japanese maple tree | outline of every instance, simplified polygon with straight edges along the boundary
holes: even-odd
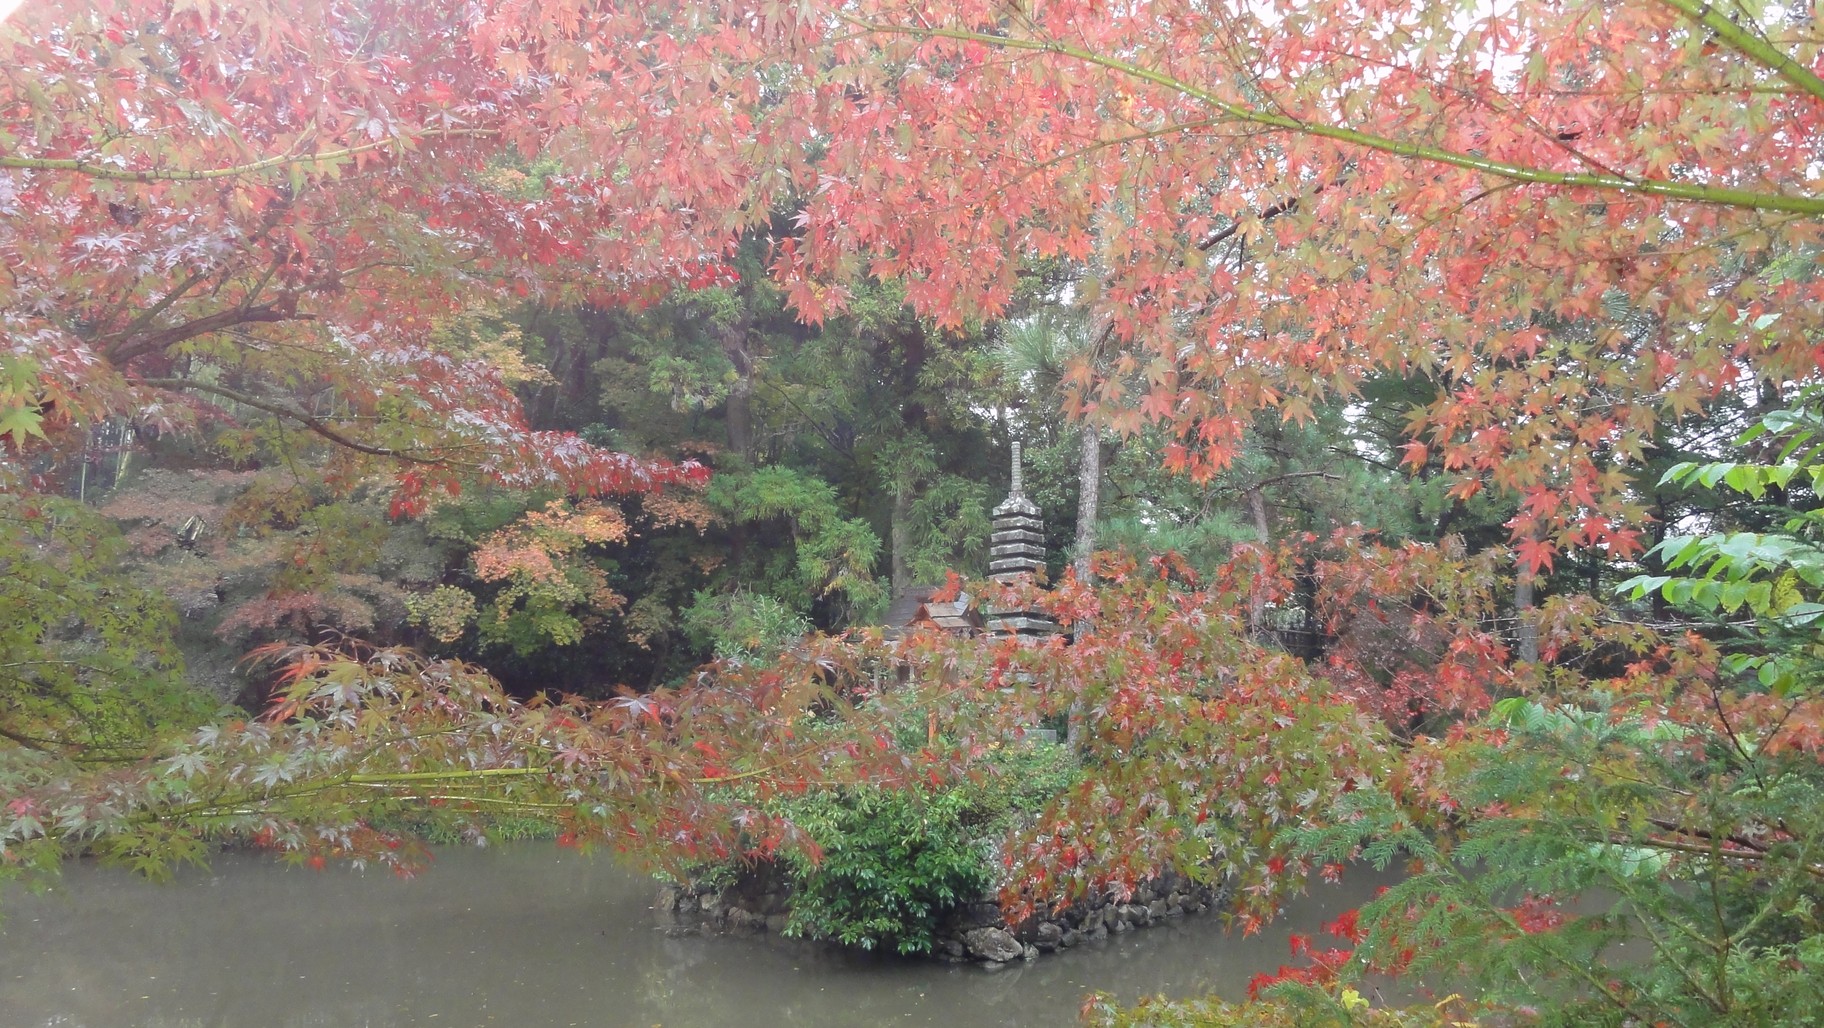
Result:
[[[717,276],[723,238],[684,230],[691,216],[660,199],[628,219],[603,209],[597,185],[613,168],[550,163],[575,120],[545,106],[542,91],[470,44],[468,18],[435,5],[204,5],[131,3],[79,8],[34,4],[0,27],[7,69],[0,87],[0,310],[7,336],[0,430],[14,450],[68,442],[69,431],[110,415],[162,430],[189,428],[203,418],[269,418],[334,445],[347,479],[376,464],[399,473],[399,513],[417,509],[425,489],[479,476],[514,485],[555,486],[580,493],[648,490],[701,473],[593,448],[568,435],[530,431],[500,364],[451,342],[447,329],[493,297],[627,298],[659,286]]]
[[[1523,503],[1513,527],[1528,566],[1545,567],[1558,547],[1583,543],[1638,550],[1626,475],[1664,428],[1746,382],[1806,378],[1817,371],[1808,258],[1819,228],[1817,122],[1824,103],[1811,21],[1780,6],[1750,9],[1738,20],[1685,2],[1513,4],[1476,12],[1331,3],[1197,6],[1168,1],[1128,5],[956,3],[597,8],[574,22],[528,7],[480,20],[475,43],[549,78],[548,104],[600,105],[603,154],[634,180],[659,146],[697,164],[687,184],[662,191],[711,220],[768,203],[789,185],[802,197],[796,233],[779,241],[775,268],[805,318],[839,309],[856,274],[904,278],[910,303],[946,324],[1005,307],[1021,258],[1066,258],[1097,269],[1084,283],[1116,374],[1079,378],[1079,401],[1121,431],[1161,422],[1181,439],[1165,460],[1196,472],[1222,466],[1257,409],[1299,419],[1373,375],[1419,375],[1435,395],[1412,412],[1411,461],[1438,450],[1463,495],[1494,486]],[[565,80],[571,49],[608,37],[642,41],[598,55],[594,76]]]
[[[1529,567],[1576,543],[1638,549],[1627,474],[1662,429],[1740,384],[1813,375],[1818,147],[1824,92],[1810,20],[1774,5],[1730,17],[1685,1],[1508,5],[1477,12],[1318,3],[1252,6],[943,3],[623,5],[166,4],[125,0],[76,13],[29,6],[9,22],[4,178],[13,438],[87,409],[178,409],[142,391],[169,389],[267,407],[395,458],[456,460],[422,426],[468,425],[458,438],[520,455],[472,459],[496,474],[629,481],[582,449],[525,441],[513,421],[456,415],[509,408],[487,374],[418,347],[413,333],[477,285],[545,295],[631,295],[667,282],[714,279],[735,238],[791,198],[799,228],[776,244],[774,267],[801,316],[815,321],[842,307],[857,275],[902,278],[914,307],[949,325],[1006,306],[1021,258],[1064,258],[1095,267],[1085,284],[1117,373],[1081,379],[1079,401],[1121,431],[1158,421],[1180,438],[1164,459],[1195,472],[1221,466],[1260,407],[1297,419],[1377,373],[1423,376],[1435,395],[1413,412],[1409,460],[1439,451],[1463,494],[1494,486],[1521,500],[1513,528]],[[183,370],[216,363],[296,390],[306,369],[335,372],[338,403],[303,406]]]
[[[1388,380],[1412,397],[1403,457],[1451,476],[1456,497],[1499,492],[1527,574],[1577,547],[1624,559],[1643,551],[1640,466],[1715,409],[1776,405],[1821,372],[1824,88],[1814,12],[1804,6],[1530,0],[1476,8],[1368,3],[841,2],[355,4],[291,0],[225,5],[113,0],[76,12],[30,5],[0,29],[1,432],[17,454],[104,414],[175,427],[206,414],[263,411],[339,447],[351,478],[378,460],[401,469],[398,513],[471,474],[595,493],[694,475],[529,431],[498,368],[437,332],[479,295],[617,301],[724,277],[736,240],[788,212],[769,266],[798,314],[812,323],[844,310],[863,278],[898,279],[914,309],[948,328],[1005,311],[1024,261],[1066,262],[1093,331],[1069,403],[1116,433],[1167,432],[1164,464],[1203,477],[1226,465],[1262,413],[1297,421]],[[1525,864],[1545,820],[1566,862],[1633,883],[1645,848],[1713,883],[1782,860],[1781,890],[1813,892],[1817,706],[1809,683],[1764,685],[1701,642],[1612,622],[1588,602],[1559,597],[1539,615],[1538,660],[1516,666],[1492,627],[1504,557],[1342,539],[1310,572],[1319,603],[1396,626],[1379,638],[1333,619],[1340,641],[1317,667],[1271,649],[1238,614],[1286,597],[1288,574],[1271,554],[1243,554],[1208,587],[1172,586],[1173,566],[1113,568],[1104,593],[1073,582],[1046,601],[1061,622],[1093,624],[1073,646],[999,651],[919,639],[892,657],[912,668],[902,702],[985,719],[951,751],[901,752],[877,734],[889,716],[863,699],[889,657],[872,642],[816,646],[682,692],[603,705],[521,705],[469,668],[395,655],[296,654],[276,716],[170,746],[156,774],[143,765],[76,779],[25,769],[6,832],[34,848],[45,835],[167,856],[209,830],[249,833],[307,855],[380,855],[390,842],[360,819],[371,804],[531,805],[587,837],[659,840],[669,850],[770,851],[792,840],[735,790],[954,772],[1020,717],[1088,710],[1097,772],[1008,854],[1019,880],[1041,890],[1124,883],[1160,859],[1228,860],[1256,914],[1307,869],[1279,826],[1304,822],[1330,862],[1446,827]],[[1476,906],[1458,936],[1552,935],[1561,926],[1534,906]],[[1765,803],[1767,770],[1800,787],[1784,821]],[[1582,787],[1555,780],[1570,756],[1593,768]],[[1420,731],[1437,711],[1461,720],[1439,739]],[[1512,883],[1540,884],[1535,860]]]

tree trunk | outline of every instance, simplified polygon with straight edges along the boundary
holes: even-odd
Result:
[[[1079,500],[1076,520],[1074,569],[1080,582],[1089,583],[1093,579],[1092,558],[1095,547],[1101,477],[1101,442],[1098,430],[1092,422],[1085,421],[1082,427],[1082,446],[1079,467]]]
[[[1261,559],[1263,567],[1271,546],[1271,528],[1264,496],[1265,482],[1249,490],[1246,495],[1251,516],[1255,526]],[[1265,631],[1265,591],[1257,576],[1250,590],[1248,621],[1249,635],[1258,641],[1263,639]]]
[[[734,368],[736,378],[729,391],[724,407],[729,451],[751,465],[754,458],[754,436],[752,420],[752,402],[754,361],[748,349],[749,319],[743,316],[723,331],[719,341],[724,354]]]
[[[1664,560],[1658,554],[1658,548],[1665,540],[1671,519],[1671,514],[1664,497],[1656,494],[1655,501],[1655,514],[1653,520],[1653,544],[1642,558],[1648,574],[1664,574]],[[1661,588],[1648,591],[1653,621],[1662,622],[1670,621],[1672,614],[1671,607]]]
[[[752,423],[752,382],[750,374],[738,372],[738,377],[730,389],[725,405],[725,416],[729,451],[751,465],[754,457],[754,443]]]
[[[1093,422],[1086,420],[1082,426],[1082,446],[1079,467],[1079,498],[1076,527],[1074,570],[1078,580],[1086,584],[1093,581],[1092,559],[1095,545],[1101,478],[1101,443],[1099,433]],[[1085,724],[1085,712],[1079,700],[1072,704],[1066,716],[1066,745],[1073,752],[1080,751]],[[1093,627],[1088,621],[1079,621],[1073,626],[1073,634],[1080,639]]]
[[[1258,541],[1263,550],[1271,546],[1271,528],[1264,496],[1264,484],[1248,490],[1247,495],[1250,512],[1256,531]]]
[[[569,344],[561,332],[554,329],[543,334],[546,350],[546,366],[551,376],[549,384],[539,386],[532,404],[528,404],[528,413],[542,412],[542,416],[536,416],[531,420],[535,427],[558,425],[558,416],[564,400],[563,370],[568,358]],[[578,317],[584,328],[584,334],[593,331],[584,314]]]
[[[1540,660],[1537,624],[1534,619],[1536,578],[1532,572],[1522,569],[1517,572],[1514,603],[1517,621],[1516,631],[1517,643],[1517,657],[1521,662],[1536,663]]]
[[[902,481],[895,484],[892,507],[890,528],[891,542],[890,564],[891,598],[896,599],[905,593],[911,586],[908,557],[910,546],[910,516],[912,489],[910,483]]]

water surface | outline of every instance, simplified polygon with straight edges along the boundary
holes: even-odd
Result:
[[[0,896],[0,1025],[55,1028],[299,1026],[626,1026],[672,1028],[839,1028],[862,1025],[1055,1026],[1073,1024],[1086,993],[1244,996],[1247,979],[1288,961],[1287,932],[1306,932],[1365,900],[1382,880],[1363,874],[1298,899],[1272,928],[1246,940],[1225,933],[1219,917],[1190,917],[1000,970],[832,951],[777,939],[671,936],[657,927],[650,905],[657,886],[607,859],[535,843],[443,852],[429,872],[408,882],[383,871],[289,869],[256,855],[228,854],[168,885],[153,885],[120,871],[73,864],[56,893],[36,897],[15,889]]]

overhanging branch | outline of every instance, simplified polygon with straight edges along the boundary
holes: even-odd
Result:
[[[1519,182],[1585,188],[1748,209],[1824,215],[1824,197],[1765,192],[1671,180],[1621,175],[1554,171],[1392,138],[1337,125],[1300,119],[1288,114],[1246,106],[1152,68],[1054,40],[1020,38],[954,28],[882,24],[844,18],[859,29],[880,34],[949,39],[977,43],[991,47],[1055,54],[1144,81],[1206,104],[1232,119],[1294,133],[1332,140],[1400,157],[1457,167]]]
[[[0,155],[0,168],[10,169],[67,172],[109,180],[147,183],[165,181],[205,181],[236,177],[289,166],[307,166],[335,163],[361,154],[389,148],[403,149],[407,143],[420,139],[470,137],[494,137],[497,131],[484,129],[443,129],[426,131],[413,137],[396,137],[339,149],[308,154],[286,154],[238,165],[212,169],[130,169],[87,158],[52,158]]]
[[[1780,50],[1767,40],[1744,29],[1710,3],[1691,0],[1657,0],[1662,4],[1673,9],[1708,29],[1726,45],[1770,70],[1816,99],[1824,100],[1824,80]]]
[[[297,313],[295,309],[296,295],[287,295],[278,301],[251,307],[239,306],[161,330],[123,339],[108,352],[109,359],[119,367],[139,356],[160,351],[193,338],[245,324],[316,320],[314,315]]]
[[[447,461],[441,458],[422,456],[409,451],[363,443],[346,435],[321,419],[295,407],[230,388],[189,379],[173,378],[147,378],[139,380],[141,384],[160,388],[207,393],[296,422],[309,431],[342,447],[365,454],[425,465],[445,465]]]

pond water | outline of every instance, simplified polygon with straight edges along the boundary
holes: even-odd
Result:
[[[1225,933],[1219,917],[1190,917],[998,970],[833,951],[780,939],[672,936],[655,927],[653,881],[612,863],[541,843],[445,851],[426,874],[406,882],[384,872],[289,869],[256,855],[230,854],[159,886],[116,870],[71,865],[57,892],[37,897],[16,889],[0,895],[0,1025],[69,1028],[287,1026],[626,1026],[674,1028],[895,1025],[1012,1026],[1072,1024],[1086,993],[1243,996],[1248,978],[1288,961],[1287,932],[1314,933],[1319,924],[1364,901],[1384,879],[1363,872],[1294,901],[1270,930],[1247,939]]]

